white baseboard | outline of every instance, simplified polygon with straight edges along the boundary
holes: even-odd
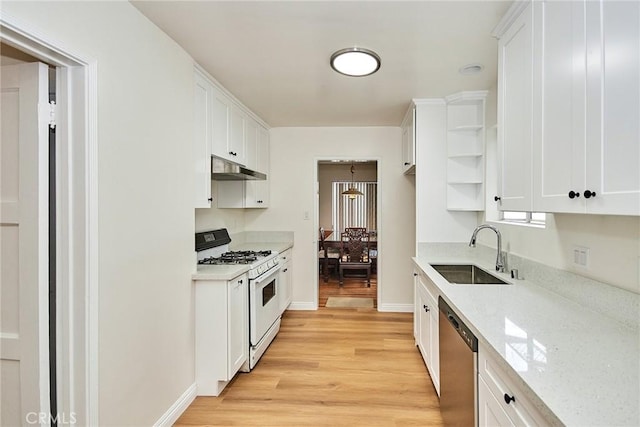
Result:
[[[196,397],[197,388],[196,383],[193,383],[178,399],[160,418],[154,425],[154,427],[168,427],[172,426],[193,401]]]
[[[318,307],[317,303],[307,302],[292,302],[287,309],[290,310],[309,310],[314,311],[318,309]]]
[[[378,306],[378,311],[385,312],[413,312],[414,310],[414,305],[412,304],[382,304]]]

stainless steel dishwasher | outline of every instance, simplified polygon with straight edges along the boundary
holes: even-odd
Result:
[[[477,426],[477,339],[469,329],[443,299],[439,297],[438,301],[439,309],[439,346],[440,368],[440,407],[443,420],[446,426],[462,426],[466,427]]]

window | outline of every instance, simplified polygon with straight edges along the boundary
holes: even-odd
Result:
[[[377,230],[377,182],[371,182],[333,182],[332,189],[332,222],[335,228],[338,233],[342,232],[346,227],[364,227],[370,230]],[[347,196],[340,194],[350,187],[354,187],[364,194],[351,199]]]
[[[530,212],[508,211],[503,211],[501,214],[501,220],[508,222],[529,224],[540,225],[545,225],[546,219],[546,213]]]

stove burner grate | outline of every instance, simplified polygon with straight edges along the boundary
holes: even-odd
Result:
[[[265,251],[232,251],[226,252],[217,257],[208,257],[198,261],[198,264],[220,265],[229,264],[250,264],[258,260],[259,257],[265,257],[271,255],[270,249]]]

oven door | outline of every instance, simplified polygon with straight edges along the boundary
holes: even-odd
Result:
[[[256,346],[261,339],[278,318],[280,313],[279,308],[279,292],[278,279],[280,267],[278,266],[270,270],[255,279],[250,280],[249,284],[250,290],[250,340],[252,346]]]

